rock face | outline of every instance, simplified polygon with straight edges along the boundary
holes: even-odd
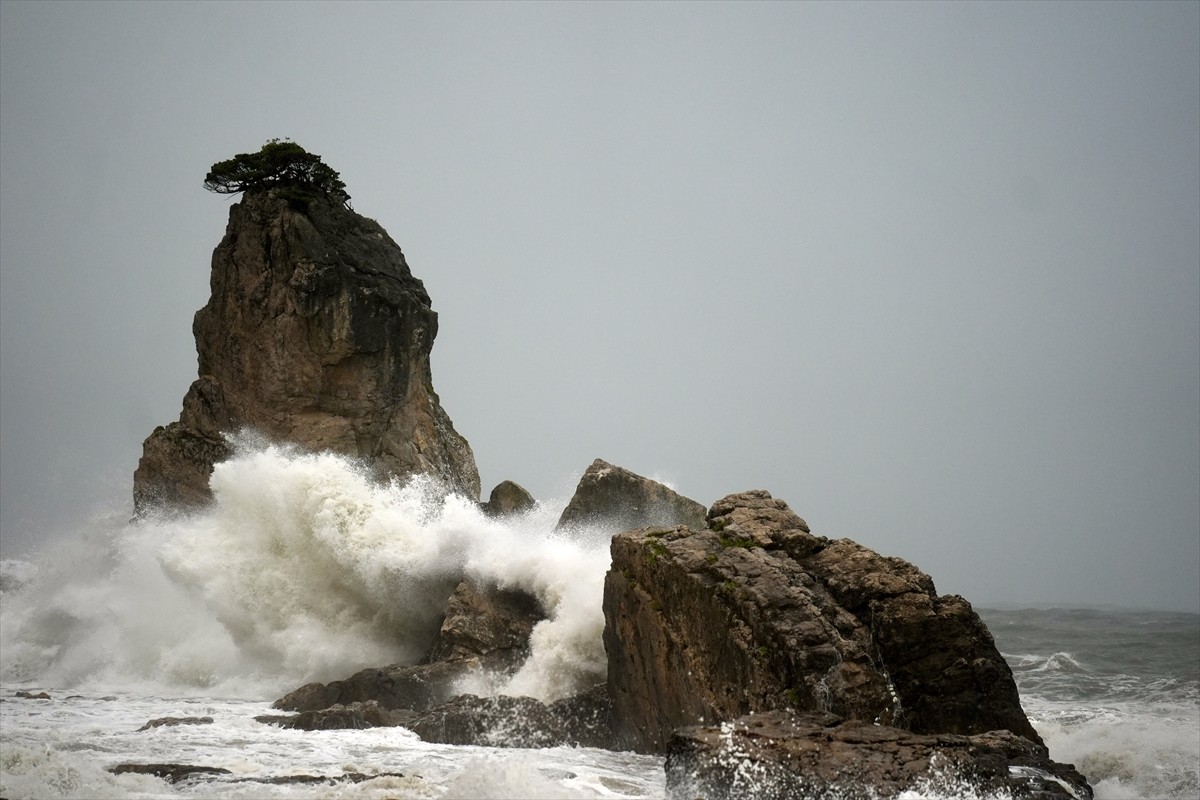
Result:
[[[139,511],[156,504],[194,505],[209,499],[208,480],[213,464],[231,455],[223,435],[248,427],[272,439],[362,459],[382,477],[428,473],[443,481],[447,488],[472,498],[479,497],[479,479],[470,446],[455,430],[432,387],[429,357],[438,322],[421,281],[413,277],[399,247],[377,223],[326,199],[315,201],[303,212],[294,210],[273,190],[247,192],[231,209],[225,236],[212,254],[211,299],[196,315],[192,326],[198,350],[198,377],[187,392],[179,421],[158,428],[148,437],[134,479],[135,505]]]
[[[989,632],[967,602],[958,596],[938,597],[929,577],[902,559],[887,558],[846,539],[833,541],[812,535],[803,520],[763,490],[727,496],[709,510],[707,528],[659,527],[621,533],[611,540],[612,567],[606,577],[604,603],[608,679],[618,740],[639,751],[662,752],[676,727],[733,720],[748,713],[784,709],[830,712],[838,716],[925,733],[977,734],[1002,728],[1042,744],[1021,708],[1015,683]]]
[[[491,492],[488,501],[482,505],[484,512],[492,516],[502,516],[521,513],[532,509],[536,506],[536,502],[530,493],[520,485],[510,480],[500,482]]]
[[[740,718],[730,725],[683,728],[671,739],[666,762],[667,800],[731,800],[748,797],[777,800],[796,798],[837,798],[841,800],[881,800],[912,791],[922,796],[1002,796],[1020,800],[1087,800],[1093,794],[1085,779],[1073,767],[1051,761],[1044,747],[1005,730],[976,735],[920,734],[819,713],[799,714],[777,711]]]
[[[597,458],[583,475],[573,496],[560,517],[557,527],[562,528],[585,525],[614,532],[654,525],[687,525],[704,528],[706,510],[703,505],[680,495],[662,484],[635,474]]]

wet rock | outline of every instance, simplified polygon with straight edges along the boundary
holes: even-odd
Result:
[[[194,778],[213,777],[232,774],[230,770],[219,768],[169,763],[147,764],[123,763],[111,767],[108,771],[114,774],[134,773],[150,775],[163,779],[170,783],[177,783]]]
[[[549,704],[527,697],[498,696],[483,698],[470,694],[462,695],[417,716],[403,725],[426,741],[445,744],[533,748],[563,746],[612,747],[612,740],[608,719],[609,708],[606,690],[601,686],[583,694]]]
[[[1087,800],[1093,794],[1085,779],[1071,766],[1051,761],[1045,747],[1005,730],[974,735],[922,734],[837,717],[830,714],[774,711],[743,717],[720,726],[691,727],[680,730],[670,740],[666,762],[667,800],[722,800],[747,797],[775,800],[795,798],[837,798],[841,800],[884,800],[909,792],[922,796],[1002,796],[1020,800]]]
[[[43,691],[36,694],[23,690],[19,690],[14,693],[14,698],[45,700],[51,700],[52,698],[49,694]]]
[[[985,626],[963,598],[938,596],[929,577],[902,559],[884,557],[847,539],[833,541],[812,535],[807,524],[783,502],[760,490],[728,496],[712,506],[706,528],[663,527],[624,532],[611,540],[612,567],[606,577],[604,600],[606,650],[616,732],[621,745],[648,752],[661,752],[677,727],[732,720],[749,713],[780,709],[833,712],[838,716],[928,733],[975,734],[1001,728],[1042,743],[1021,709],[1013,677]]]
[[[171,727],[183,725],[196,725],[213,724],[213,717],[203,716],[205,717],[165,717],[150,720],[136,731],[140,732],[159,727]]]
[[[347,704],[335,704],[324,709],[304,711],[298,714],[287,716],[267,715],[256,717],[256,721],[287,729],[309,730],[362,729],[378,727],[391,727],[411,719],[413,713],[393,712],[384,708],[375,700],[364,702],[354,702]]]
[[[533,627],[546,616],[537,598],[521,590],[481,586],[470,580],[460,583],[448,600],[444,619],[428,655],[429,662],[476,660],[479,668],[495,671],[511,671],[520,665],[528,654],[529,640]]]
[[[488,501],[481,506],[484,512],[491,516],[503,516],[522,513],[531,510],[536,506],[536,502],[530,493],[518,484],[512,481],[506,480],[496,486],[491,492]]]
[[[390,666],[364,669],[345,679],[324,684],[313,683],[302,686],[275,701],[271,707],[281,710],[302,712],[323,710],[337,704],[376,701],[385,709],[406,709],[423,710],[449,699],[454,695],[453,684],[463,674],[464,666],[461,662],[438,662],[413,666]]]
[[[614,532],[654,525],[686,525],[703,528],[705,524],[706,509],[702,505],[679,494],[662,484],[601,460],[597,458],[584,473],[573,496],[560,516],[558,528],[584,526]]]

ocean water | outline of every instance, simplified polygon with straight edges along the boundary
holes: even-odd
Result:
[[[308,681],[340,679],[362,667],[417,660],[434,634],[446,596],[463,576],[533,592],[550,614],[534,631],[530,658],[512,678],[475,675],[461,687],[474,692],[530,695],[551,702],[604,678],[602,586],[609,559],[606,535],[554,532],[559,507],[550,502],[518,520],[494,521],[460,498],[445,498],[427,481],[375,486],[345,459],[247,443],[239,455],[216,468],[212,481],[215,503],[203,513],[152,518],[131,525],[123,517],[95,520],[70,541],[28,562],[0,563],[0,798],[346,797],[363,798],[662,798],[665,790],[661,758],[570,747],[531,750],[433,745],[400,728],[315,732],[287,731],[255,722],[275,698]],[[1017,677],[1025,708],[1057,760],[1076,763],[1103,798],[1192,798],[1200,792],[1200,615],[1161,612],[1015,608],[980,610]],[[107,768],[123,762],[185,764],[226,769],[229,774],[173,784],[146,774],[113,775]],[[164,717],[212,717],[213,723],[137,730],[149,720]],[[942,782],[909,798],[978,797],[968,785],[950,789]],[[323,776],[326,782],[284,782],[293,776]],[[16,692],[48,693],[50,700],[17,697]]]

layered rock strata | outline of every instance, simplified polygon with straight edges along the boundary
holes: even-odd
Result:
[[[917,732],[971,734],[1003,729],[1042,743],[1021,709],[1013,676],[981,620],[961,596],[937,596],[931,578],[902,559],[884,557],[847,539],[831,540],[811,534],[807,524],[783,503],[762,490],[728,496],[711,507],[707,528],[659,527],[621,533],[611,540],[612,567],[605,579],[605,640],[618,741],[640,751],[662,752],[676,727],[733,720],[748,713],[782,709],[829,712],[848,718],[891,725]]]
[[[363,460],[380,478],[430,474],[452,491],[478,499],[479,478],[470,446],[455,430],[432,386],[429,356],[437,331],[437,318],[421,281],[412,275],[401,250],[380,225],[339,204],[318,198],[304,211],[296,211],[274,190],[248,192],[231,209],[226,234],[212,255],[210,299],[193,320],[198,356],[198,376],[187,392],[179,420],[155,429],[146,440],[134,479],[135,507],[140,511],[157,504],[192,506],[209,499],[208,480],[214,464],[232,453],[225,435],[245,429],[310,450],[326,450]]]

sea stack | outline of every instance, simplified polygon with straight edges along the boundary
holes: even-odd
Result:
[[[194,316],[193,328],[198,354],[198,376],[187,392],[179,420],[155,429],[146,440],[134,478],[135,510],[140,513],[155,505],[194,506],[210,499],[208,481],[214,465],[232,453],[225,435],[248,429],[271,439],[314,451],[330,451],[363,460],[382,479],[425,473],[439,479],[448,490],[476,499],[479,495],[479,477],[470,445],[455,429],[431,384],[430,353],[437,331],[437,316],[421,281],[413,276],[400,248],[379,224],[350,210],[345,196],[312,191],[298,202],[296,188],[277,181],[238,187],[244,197],[231,207],[227,230],[212,256],[210,301]]]

